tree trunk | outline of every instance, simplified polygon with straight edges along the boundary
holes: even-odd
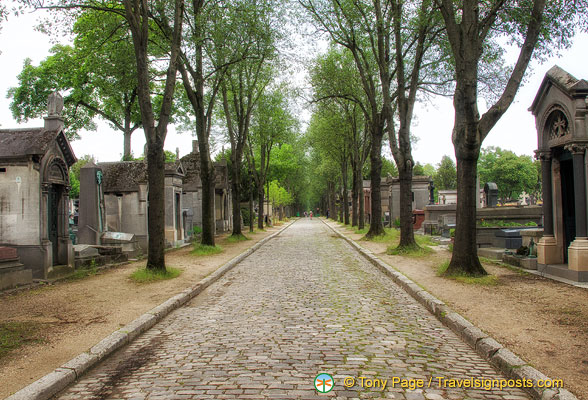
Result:
[[[148,194],[148,225],[149,229],[148,248],[148,259],[146,268],[152,270],[160,270],[165,271],[165,219],[165,174],[163,141],[156,135],[156,142],[150,144],[147,155],[148,185],[149,189]]]
[[[201,245],[215,246],[215,172],[213,164],[210,158],[208,144],[206,141],[207,137],[203,137],[204,141],[199,140],[200,162],[200,173],[202,185],[202,234]]]
[[[343,193],[341,193],[340,200],[339,211],[338,209],[339,215],[339,222],[343,223],[344,219],[344,200]]]
[[[123,160],[127,161],[131,160],[132,155],[131,154],[131,134],[130,130],[125,130],[124,134],[123,132],[124,137],[123,152]]]
[[[240,198],[240,173],[241,167],[240,162],[236,162],[236,160],[232,160],[233,167],[231,177],[232,181],[231,183],[233,199],[232,205],[233,221],[233,227],[232,236],[238,236],[242,235],[241,217]]]
[[[344,215],[344,221],[345,225],[349,225],[349,205],[348,184],[347,167],[345,164],[343,167],[343,197],[344,205],[343,209]]]
[[[360,186],[359,195],[359,204],[358,227],[360,230],[365,228],[365,197],[363,191],[363,177],[361,172],[361,168],[357,171],[358,176],[357,178],[359,182],[361,182]]]
[[[353,169],[352,177],[352,226],[358,226],[358,207],[359,187],[359,183],[355,169]]]
[[[412,208],[412,174],[413,172],[412,163],[405,163],[405,168],[399,168],[400,192],[400,208],[401,234],[400,240],[398,248],[414,248],[418,246],[414,238]]]
[[[454,249],[450,264],[445,274],[448,275],[457,275],[464,274],[476,276],[482,276],[487,274],[480,262],[477,255],[476,230],[476,206],[477,196],[475,195],[477,166],[477,157],[471,157],[463,158],[456,154],[457,162],[457,195],[456,226],[459,228],[455,230]]]
[[[385,234],[382,219],[381,192],[381,170],[382,166],[381,157],[381,149],[382,145],[383,129],[375,127],[379,132],[372,132],[372,145],[370,153],[371,173],[370,172],[371,184],[371,209],[370,228],[366,236],[371,238]]]
[[[254,232],[254,217],[253,198],[253,192],[252,187],[253,189],[253,182],[252,185],[249,189],[249,232],[252,233]]]
[[[264,197],[264,190],[263,185],[262,183],[258,189],[258,200],[259,204],[258,209],[258,229],[263,230],[264,228]]]

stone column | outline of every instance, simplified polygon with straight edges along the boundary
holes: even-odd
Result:
[[[574,191],[576,233],[576,237],[568,249],[568,269],[578,271],[584,275],[588,276],[588,252],[587,217],[586,189],[585,158],[585,153],[588,146],[584,145],[573,144],[565,147],[572,153],[573,159]]]
[[[558,264],[562,262],[562,258],[558,250],[554,234],[553,206],[552,173],[552,156],[550,150],[536,151],[536,157],[541,161],[542,177],[543,215],[544,213],[544,231],[543,236],[537,244],[537,260],[538,264],[546,265],[551,264]]]
[[[587,237],[586,204],[586,181],[584,159],[584,154],[586,149],[586,145],[572,145],[565,147],[572,153],[573,159],[574,191],[575,209],[576,237]]]
[[[97,181],[97,173],[103,171],[93,163],[89,162],[80,169],[80,194],[77,244],[101,245],[101,236],[103,229],[100,201],[102,197],[100,192],[101,188]]]
[[[543,202],[544,224],[544,236],[554,236],[553,210],[552,189],[552,177],[551,164],[552,166],[551,152],[541,152],[538,156],[541,162],[542,180],[542,194]]]

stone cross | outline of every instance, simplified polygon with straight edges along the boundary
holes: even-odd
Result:
[[[56,91],[49,95],[48,100],[48,117],[60,117],[62,112],[64,103],[63,97]]]

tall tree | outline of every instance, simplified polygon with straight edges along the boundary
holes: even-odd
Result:
[[[30,59],[25,60],[22,72],[18,76],[20,86],[9,89],[8,94],[13,100],[10,107],[14,117],[19,121],[41,117],[45,112],[47,96],[54,91],[65,92],[64,103],[64,118],[68,134],[75,138],[80,130],[95,130],[96,126],[93,119],[97,116],[106,121],[114,129],[122,132],[124,136],[123,159],[131,159],[131,134],[141,126],[141,118],[138,104],[136,72],[134,51],[130,33],[124,17],[118,14],[92,10],[85,10],[76,17],[72,32],[75,36],[73,46],[65,45],[56,45],[50,50],[53,54],[34,67]]]
[[[330,103],[336,103],[345,114],[346,124],[350,129],[345,129],[345,140],[349,142],[349,151],[352,173],[352,226],[359,226],[360,230],[364,228],[365,220],[362,171],[370,151],[371,144],[368,124],[364,112],[370,107],[361,85],[361,80],[356,68],[351,52],[344,48],[332,46],[324,56],[319,56],[311,70],[311,81],[313,88],[315,102]]]
[[[218,53],[223,51],[223,47],[218,47],[224,35],[230,33],[223,30],[222,24],[215,24],[214,21],[223,19],[219,3],[194,0],[186,6],[186,38],[181,53],[181,59],[178,65],[186,95],[194,113],[194,125],[199,147],[200,159],[200,176],[202,184],[202,227],[201,244],[215,246],[215,220],[214,205],[215,170],[211,157],[210,144],[210,136],[213,123],[214,110],[220,88],[227,65],[215,65],[214,61],[221,58]],[[168,26],[167,30],[172,29]]]
[[[277,58],[276,39],[276,20],[273,14],[275,4],[272,0],[263,2],[253,2],[248,1],[238,2],[237,6],[225,19],[231,30],[237,33],[231,46],[232,51],[229,55],[224,51],[220,53],[222,57],[229,57],[229,59],[217,62],[217,64],[229,64],[226,70],[225,77],[221,85],[222,101],[228,137],[231,145],[231,161],[233,166],[231,180],[233,198],[238,200],[233,201],[233,236],[242,236],[241,218],[240,197],[241,166],[244,151],[248,136],[252,112],[255,105],[272,79],[273,71],[271,64]],[[235,63],[230,63],[230,58],[234,58],[236,54],[240,54],[241,60]]]
[[[442,157],[435,175],[434,176],[434,183],[436,188],[440,190],[456,189],[457,185],[457,174],[455,162],[448,156],[446,155]]]
[[[434,10],[429,0],[411,1],[407,7],[401,0],[373,0],[368,2],[316,0],[300,0],[303,6],[310,12],[318,26],[329,34],[333,41],[346,48],[352,53],[368,103],[365,114],[371,137],[371,197],[372,219],[367,237],[383,234],[380,184],[381,148],[384,132],[388,133],[391,150],[400,173],[401,187],[400,204],[402,229],[399,247],[416,247],[412,230],[411,187],[413,162],[410,143],[410,128],[417,92],[426,83],[422,79],[423,65],[435,72],[435,63],[440,63],[439,52],[424,65],[426,52],[434,48],[441,30],[436,23]],[[399,120],[398,127],[394,124],[396,114]],[[417,15],[410,20],[407,15]]]
[[[522,193],[533,194],[536,190],[538,186],[539,173],[531,157],[525,155],[517,156],[514,152],[502,149],[498,147],[489,147],[481,150],[481,153],[478,164],[478,169],[481,183],[493,182],[497,184],[499,197],[502,203],[511,200],[517,200]]]
[[[172,11],[173,29],[168,38],[168,45],[169,59],[161,103],[157,120],[154,111],[153,99],[151,95],[151,80],[149,52],[151,16],[156,14],[159,19],[167,20],[165,2],[154,1],[149,4],[147,0],[123,0],[125,15],[132,34],[137,71],[136,78],[138,83],[137,92],[147,147],[147,161],[149,192],[148,197],[149,205],[148,212],[149,242],[147,268],[155,270],[165,270],[165,236],[164,227],[165,213],[164,166],[165,162],[164,145],[171,114],[182,35],[184,4],[183,0],[174,0],[174,6]]]
[[[477,255],[476,236],[476,186],[477,164],[482,143],[494,126],[510,106],[520,85],[535,48],[539,42],[541,53],[567,44],[577,25],[579,15],[585,23],[587,14],[586,1],[552,1],[546,6],[546,0],[496,0],[488,1],[466,0],[457,2],[452,0],[434,0],[442,15],[445,25],[454,68],[456,85],[454,96],[455,120],[452,136],[457,162],[457,201],[455,243],[451,261],[446,274],[486,275]],[[500,82],[494,82],[494,93],[498,93],[498,98],[481,117],[478,108],[478,101],[481,63],[498,47],[497,41],[505,32],[514,43],[521,47],[516,63],[509,73],[507,82],[501,87]]]
[[[349,176],[349,170],[351,155],[351,137],[353,133],[352,125],[349,125],[348,112],[344,107],[350,104],[337,102],[323,103],[319,104],[315,113],[313,115],[307,133],[310,145],[314,148],[319,149],[323,156],[331,159],[336,162],[340,169],[341,173],[341,182],[343,209],[343,220],[346,225],[350,223],[350,216],[348,192]]]
[[[371,199],[372,219],[367,236],[372,237],[384,234],[382,219],[381,193],[380,189],[381,181],[380,177],[382,142],[388,114],[392,109],[390,92],[392,76],[389,60],[390,50],[390,26],[384,23],[392,16],[389,7],[383,15],[381,0],[376,0],[369,2],[314,0],[300,0],[301,4],[312,16],[320,31],[326,31],[334,42],[348,49],[353,57],[367,101],[367,106],[365,114],[369,129],[371,141],[370,161],[371,165]]]
[[[273,148],[279,143],[287,141],[288,137],[292,136],[296,127],[296,122],[289,111],[284,87],[278,87],[264,93],[258,101],[253,114],[251,128],[251,134],[247,136],[247,144],[246,155],[248,164],[258,190],[258,228],[263,230],[264,218],[265,186]]]

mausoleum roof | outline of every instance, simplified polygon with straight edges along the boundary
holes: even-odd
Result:
[[[0,158],[16,158],[25,156],[38,155],[42,156],[46,154],[53,142],[56,142],[61,150],[66,161],[69,167],[74,164],[77,160],[62,130],[47,130],[44,128],[23,128],[19,129],[0,129]]]
[[[139,191],[139,185],[143,184],[147,184],[147,166],[146,162],[140,161],[123,161],[119,162],[110,162],[98,163],[98,166],[102,169],[103,175],[103,187],[105,192],[130,192]]]
[[[577,94],[585,95],[588,94],[588,82],[583,79],[578,79],[573,76],[555,64],[553,67],[548,70],[542,82],[530,108],[529,109],[534,115],[542,100],[547,94],[551,85],[554,85],[569,96],[573,96]]]

